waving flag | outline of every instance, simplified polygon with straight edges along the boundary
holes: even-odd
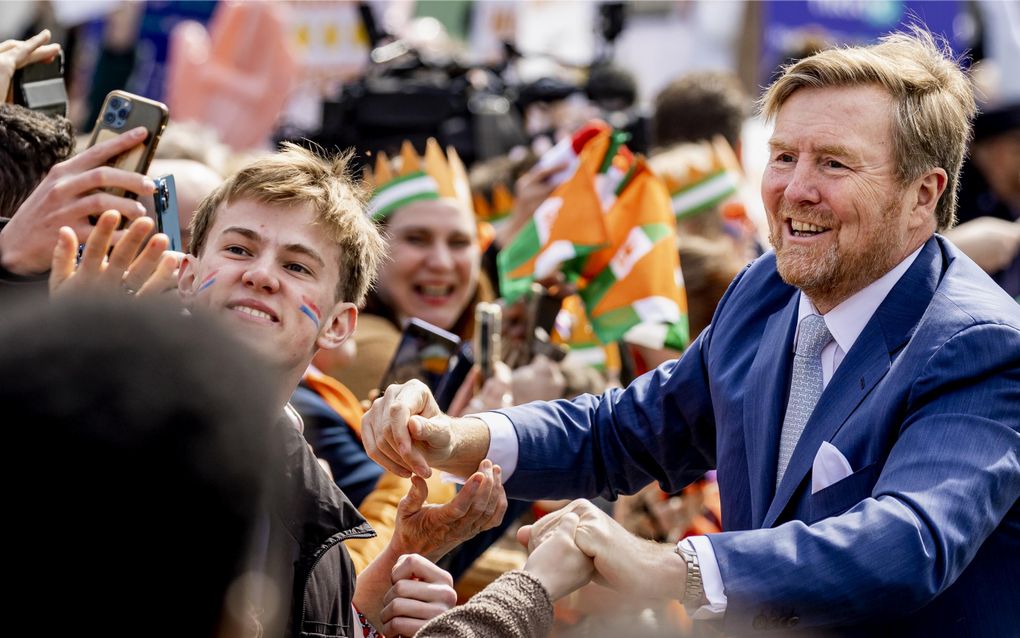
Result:
[[[635,161],[628,177],[619,187],[612,207],[605,217],[609,246],[591,254],[584,267],[583,274],[587,282],[580,293],[599,339],[606,343],[622,339],[652,348],[684,349],[688,340],[686,300],[675,241],[675,220],[668,190],[649,168],[642,157]]]
[[[612,131],[607,128],[595,129],[587,127],[574,136],[569,152],[576,155],[576,170],[554,190],[550,197],[539,206],[531,220],[511,243],[499,253],[497,260],[500,276],[501,295],[511,303],[529,290],[531,283],[561,270],[570,275],[576,275],[574,264],[581,258],[602,247],[608,243],[602,205],[595,187],[595,178],[612,143]],[[562,157],[546,164],[553,165],[570,158]],[[558,146],[550,151],[561,153],[563,147]]]

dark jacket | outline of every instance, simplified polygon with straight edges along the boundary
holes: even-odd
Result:
[[[354,565],[341,542],[348,539],[373,537],[375,533],[347,498],[322,470],[301,434],[288,426],[285,438],[285,478],[272,521],[270,533],[273,548],[282,552],[286,567],[285,575],[291,573],[293,586],[285,636],[334,637],[348,637],[353,635],[354,620],[352,609],[355,581]]]

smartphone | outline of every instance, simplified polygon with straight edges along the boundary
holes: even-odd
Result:
[[[27,65],[15,71],[12,80],[14,103],[51,116],[67,116],[67,93],[63,75],[64,69],[63,51],[60,51],[51,62],[39,62]]]
[[[168,121],[168,110],[165,104],[120,90],[109,92],[105,99],[89,143],[90,147],[139,126],[145,127],[149,133],[143,142],[111,161],[110,165],[129,171],[145,174],[153,157],[159,140]],[[134,194],[120,189],[112,188],[106,190],[115,195],[134,198]]]
[[[472,343],[466,342],[461,345],[453,359],[447,372],[439,381],[434,392],[434,397],[439,408],[444,412],[448,410],[455,396],[475,364]]]
[[[169,250],[183,253],[184,249],[182,244],[180,222],[174,176],[168,174],[155,179],[154,208],[158,231],[167,235],[170,241]]]
[[[434,391],[443,376],[449,368],[452,358],[456,353],[461,341],[457,336],[427,322],[412,318],[405,327],[396,351],[379,385],[380,390],[384,391],[391,384],[407,382],[412,379],[418,379]]]
[[[476,362],[480,369],[481,374],[480,383],[490,378],[494,375],[495,363],[501,360],[501,322],[502,314],[501,307],[494,303],[481,302],[476,306],[475,319],[474,350]]]
[[[548,344],[548,336],[552,333],[555,322],[563,303],[563,295],[553,295],[544,285],[533,283],[527,301],[527,316],[526,345],[525,364],[530,362],[537,350],[542,348],[541,342]]]

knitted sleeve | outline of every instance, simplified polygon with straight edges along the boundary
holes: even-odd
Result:
[[[546,636],[552,628],[553,608],[547,592],[538,579],[523,570],[513,570],[505,573],[463,605],[454,608],[428,622],[416,633],[416,638],[528,638]]]

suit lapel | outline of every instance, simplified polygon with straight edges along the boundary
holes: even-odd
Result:
[[[799,295],[794,293],[785,308],[772,315],[768,320],[748,376],[748,387],[744,397],[743,420],[751,495],[752,525],[756,527],[760,525],[772,496],[776,475],[779,437],[792,366],[792,346],[798,308]]]
[[[825,389],[799,440],[782,481],[762,523],[762,527],[771,527],[782,513],[810,470],[821,443],[832,439],[848,418],[888,371],[897,352],[909,341],[938,284],[943,261],[937,240],[933,237],[924,246],[915,261],[889,293],[847,354]],[[789,385],[789,372],[787,372],[786,389]]]

